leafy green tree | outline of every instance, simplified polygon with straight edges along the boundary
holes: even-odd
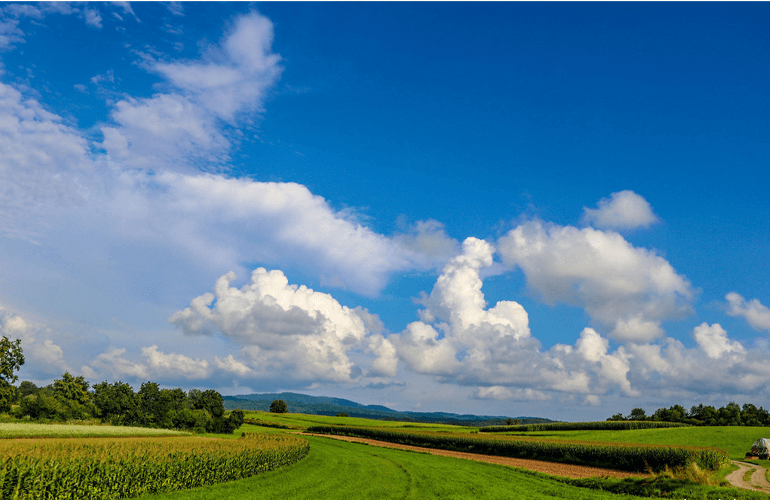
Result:
[[[282,400],[274,400],[271,404],[269,410],[272,413],[287,413],[288,409],[286,402]]]
[[[41,389],[37,387],[33,382],[29,381],[22,381],[19,386],[17,392],[17,398],[20,400],[25,397],[29,395],[36,395],[39,391]]]
[[[729,402],[726,406],[719,409],[718,412],[718,425],[723,426],[738,426],[742,425],[741,416],[741,410],[737,403],[733,402]]]
[[[166,405],[168,403],[161,396],[160,388],[157,383],[150,381],[143,383],[138,393],[139,398],[140,420],[141,425],[146,425],[152,427],[159,427],[162,423],[166,421],[168,409]]]
[[[758,426],[762,425],[760,421],[759,415],[759,411],[754,404],[747,403],[743,405],[741,412],[741,420],[744,426]]]
[[[700,404],[697,407],[693,406],[690,411],[690,417],[698,421],[703,425],[707,425],[712,426],[717,424],[717,410],[713,406]]]
[[[235,409],[230,412],[229,418],[231,423],[234,427],[234,430],[238,428],[243,424],[245,416],[243,410],[239,409]]]
[[[140,418],[139,413],[139,396],[134,392],[132,387],[128,384],[120,381],[110,384],[106,381],[93,386],[94,391],[93,398],[94,403],[97,409],[97,414],[101,419],[110,421],[114,425],[130,425],[139,422]]]
[[[66,371],[61,378],[54,381],[54,395],[64,401],[68,400],[83,404],[90,402],[91,397],[88,390],[90,385],[82,376],[74,377]]]
[[[337,414],[336,413],[336,417],[349,417],[351,416],[347,413],[345,412],[341,412]]]
[[[20,345],[21,341],[17,338],[14,342],[4,335],[0,341],[0,412],[8,412],[11,408],[12,402],[16,400],[16,389],[12,384],[18,380],[18,376],[15,374],[25,362],[22,349]]]
[[[646,420],[647,417],[644,409],[640,408],[635,408],[633,409],[632,409],[629,416],[629,420],[641,421]]]
[[[88,419],[94,416],[97,411],[91,400],[91,395],[88,390],[90,385],[82,376],[75,377],[65,371],[61,379],[54,380],[52,394],[60,403],[57,418],[61,420],[79,419],[78,420]]]
[[[37,420],[41,419],[66,420],[67,409],[60,399],[55,397],[51,389],[43,388],[35,395],[28,395],[21,400],[18,412],[19,417],[28,416],[33,419]]]

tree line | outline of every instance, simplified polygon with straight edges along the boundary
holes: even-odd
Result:
[[[692,407],[689,411],[681,405],[674,405],[668,408],[659,408],[651,415],[646,415],[645,409],[639,408],[632,409],[629,415],[625,416],[620,413],[614,415],[606,420],[611,421],[620,421],[624,420],[676,422],[699,426],[770,426],[770,412],[762,407],[757,408],[754,404],[746,403],[741,407],[736,402],[731,402],[726,405],[717,409],[713,406],[700,404]]]
[[[22,381],[18,387],[11,385],[19,379],[15,373],[25,362],[19,340],[12,341],[4,336],[0,341],[0,412],[8,413],[13,417],[26,420],[55,420],[59,421],[99,419],[103,422],[117,425],[186,430],[197,432],[222,433],[229,434],[242,425],[244,417],[243,410],[233,410],[226,416],[222,395],[214,390],[201,391],[195,388],[185,393],[181,388],[171,389],[161,389],[157,383],[149,381],[142,384],[139,392],[135,392],[130,384],[120,381],[111,383],[104,381],[91,387],[83,376],[74,376],[67,372],[47,386],[38,387],[31,381]]]

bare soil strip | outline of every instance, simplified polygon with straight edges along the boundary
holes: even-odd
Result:
[[[766,469],[751,463],[736,461],[732,461],[733,464],[739,467],[739,469],[727,475],[726,479],[735,487],[753,490],[757,490],[770,493],[770,483],[768,483],[766,476]],[[744,480],[744,476],[747,471],[753,469],[749,482]]]
[[[337,439],[352,442],[364,443],[375,446],[422,452],[431,454],[498,464],[510,466],[557,476],[575,478],[598,477],[612,477],[616,478],[633,477],[643,477],[647,474],[636,473],[586,466],[582,466],[526,459],[520,459],[452,451],[398,444],[356,437],[321,434],[309,434],[316,436]]]

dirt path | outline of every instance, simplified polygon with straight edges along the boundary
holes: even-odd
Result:
[[[740,468],[729,474],[726,478],[733,486],[753,490],[759,490],[770,494],[770,483],[768,483],[766,476],[766,469],[750,463],[737,461],[730,462]],[[750,483],[744,480],[745,473],[750,470],[754,470],[750,477]]]
[[[535,460],[511,458],[460,452],[404,445],[356,437],[319,434],[309,434],[316,436],[342,440],[352,442],[364,443],[375,446],[423,452],[432,454],[505,465],[557,476],[574,478],[597,477],[643,477],[645,474],[627,472],[601,468],[558,463]]]

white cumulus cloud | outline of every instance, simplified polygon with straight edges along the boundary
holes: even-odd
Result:
[[[482,293],[481,271],[493,265],[494,246],[482,240],[468,237],[463,243],[463,253],[450,260],[437,280],[431,294],[423,299],[424,310],[419,313],[421,320],[410,323],[403,332],[387,337],[395,345],[401,359],[415,372],[437,376],[441,382],[478,386],[475,397],[498,399],[543,400],[550,398],[546,391],[588,394],[619,390],[628,395],[636,395],[627,378],[630,358],[622,347],[609,353],[608,341],[590,328],[584,330],[575,346],[558,344],[545,353],[537,340],[531,337],[527,313],[521,305],[512,301],[500,301],[489,309]]]
[[[54,342],[55,333],[43,325],[29,322],[19,315],[5,308],[0,305],[0,336],[4,336],[12,340],[21,340],[21,348],[26,361],[20,372],[25,379],[44,379],[50,376],[60,375],[70,369],[64,357],[64,352],[60,346]]]
[[[643,197],[629,190],[612,193],[609,199],[605,198],[599,201],[596,209],[584,208],[583,221],[596,227],[623,230],[649,226],[658,221],[649,204]]]
[[[667,261],[650,250],[634,247],[619,234],[588,228],[580,229],[570,226],[547,225],[537,221],[529,221],[515,228],[499,240],[499,251],[506,265],[520,267],[526,276],[528,287],[535,291],[549,304],[560,302],[583,307],[592,318],[613,329],[611,335],[615,339],[624,341],[647,342],[662,334],[659,325],[662,320],[682,318],[692,312],[691,303],[696,293],[688,280],[677,273]]]
[[[341,305],[331,295],[314,291],[304,286],[289,285],[288,280],[282,271],[259,268],[253,272],[248,283],[239,289],[228,285],[236,277],[232,272],[218,279],[213,292],[194,299],[189,307],[174,314],[169,320],[190,335],[218,332],[243,346],[242,353],[249,361],[248,366],[262,377],[279,377],[296,380],[349,382],[357,380],[362,374],[362,370],[352,362],[348,355],[352,349],[364,350],[370,348],[377,356],[373,364],[373,371],[392,373],[393,350],[381,336],[373,345],[368,342],[368,332],[364,321],[357,311]]]
[[[735,292],[732,292],[725,295],[729,305],[728,314],[742,317],[755,329],[770,332],[770,309],[762,304],[757,298],[747,302],[741,295]]]

